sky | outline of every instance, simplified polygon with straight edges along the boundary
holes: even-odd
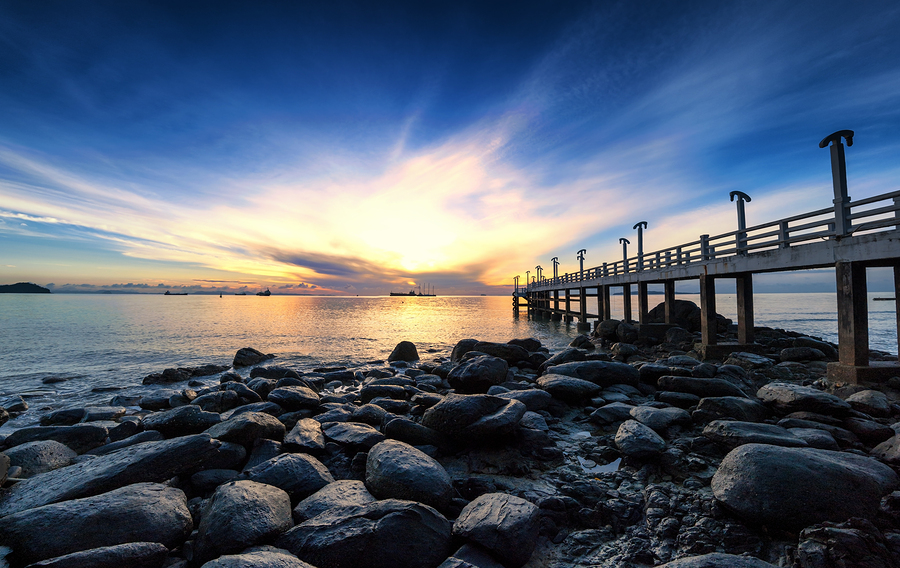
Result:
[[[737,228],[729,191],[745,191],[750,226],[832,205],[830,154],[817,143],[833,131],[852,128],[857,134],[847,153],[850,196],[857,199],[899,189],[900,170],[900,4],[894,1],[624,2],[304,2],[0,0],[0,283],[31,281],[58,291],[254,291],[269,287],[275,293],[378,295],[430,285],[440,294],[511,293],[513,278],[559,257],[561,273],[578,269],[577,250],[586,249],[586,268],[621,259],[620,236],[635,242],[634,223],[645,220],[644,250],[653,251]],[[763,277],[758,291],[834,289],[834,271]]]

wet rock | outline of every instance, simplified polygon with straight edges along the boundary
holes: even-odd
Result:
[[[57,441],[79,454],[84,453],[103,444],[108,436],[108,430],[105,426],[94,424],[77,424],[73,426],[27,427],[12,432],[2,444],[7,448],[14,447],[29,442],[47,440]]]
[[[715,420],[706,425],[702,432],[705,437],[731,448],[746,444],[768,444],[786,447],[806,447],[807,443],[802,439],[794,435],[790,430],[771,424],[724,420]]]
[[[450,394],[439,403],[427,410],[422,417],[422,424],[452,438],[465,442],[476,443],[497,442],[514,434],[519,422],[526,410],[525,405],[518,401],[505,399],[489,395],[468,395]]]
[[[218,413],[204,411],[198,406],[188,405],[170,410],[156,413],[146,416],[143,422],[145,430],[155,430],[161,433],[167,438],[172,438],[201,433],[220,422],[221,418]]]
[[[246,471],[245,476],[249,480],[274,486],[287,492],[291,499],[291,503],[297,503],[335,480],[325,465],[315,458],[306,454],[281,454]]]
[[[895,433],[892,428],[871,420],[853,417],[844,419],[844,426],[868,446],[876,445],[893,437]]]
[[[474,345],[472,350],[480,352],[492,357],[503,359],[508,365],[513,365],[528,358],[528,352],[525,348],[509,343],[502,343],[486,342],[480,341]]]
[[[158,543],[144,542],[129,543],[91,549],[41,561],[31,564],[28,568],[158,568],[162,566],[168,555],[169,551],[164,545]]]
[[[350,421],[362,423],[372,426],[379,426],[384,420],[387,414],[387,411],[377,405],[365,404],[354,410],[350,417]]]
[[[504,568],[487,550],[480,546],[472,544],[465,544],[444,561],[438,568]]]
[[[553,397],[568,403],[584,405],[601,390],[600,386],[592,382],[565,375],[549,373],[542,376],[537,380],[537,385]]]
[[[800,568],[829,568],[835,566],[846,568],[884,568],[897,565],[896,548],[869,520],[856,518],[843,523],[824,523],[805,529],[801,532],[797,552],[797,557]]]
[[[749,352],[735,352],[730,354],[725,363],[728,365],[735,365],[749,371],[766,369],[775,366],[775,361],[765,356]]]
[[[826,356],[821,350],[810,347],[791,347],[780,350],[779,359],[782,361],[794,361],[801,362],[825,360]]]
[[[419,360],[419,356],[416,347],[412,342],[406,341],[401,341],[394,348],[388,358],[389,362],[397,361],[414,362]]]
[[[359,395],[359,400],[365,404],[370,402],[376,398],[390,398],[400,400],[404,400],[408,397],[406,391],[402,386],[383,384],[369,384],[362,388]]]
[[[892,411],[890,402],[886,395],[878,391],[870,390],[864,390],[853,394],[846,398],[846,402],[848,402],[854,410],[868,414],[874,417],[886,417],[890,416]]]
[[[45,473],[18,483],[7,490],[0,498],[0,516],[3,516],[53,503],[100,494],[127,485],[142,482],[162,482],[179,475],[191,472],[216,460],[224,443],[202,434],[163,441],[138,444],[124,451],[116,452]]]
[[[657,455],[665,449],[667,443],[655,431],[635,420],[627,420],[619,426],[615,436],[615,444],[624,455],[635,458],[649,458]]]
[[[838,451],[840,447],[834,437],[828,432],[824,430],[811,428],[791,428],[788,431],[795,436],[805,441],[809,447],[828,450]]]
[[[94,449],[86,452],[86,455],[104,455],[120,449],[144,442],[153,441],[160,441],[165,439],[161,432],[154,430],[148,430],[118,441],[109,443]]]
[[[517,400],[525,404],[527,410],[532,411],[536,411],[545,410],[550,404],[552,396],[549,392],[541,389],[526,389],[524,390],[517,390],[496,394],[497,397],[512,400]]]
[[[302,561],[295,556],[284,550],[269,546],[252,547],[240,554],[232,555],[225,555],[203,564],[201,568],[317,568],[307,563]]]
[[[809,387],[790,383],[780,383],[776,382],[765,385],[758,390],[757,397],[764,403],[782,414],[799,411],[806,411],[839,416],[846,415],[851,409],[850,404],[834,395]]]
[[[704,423],[719,419],[732,419],[747,422],[759,422],[765,419],[769,413],[768,408],[759,402],[748,398],[728,396],[724,397],[707,397],[700,400],[692,416],[693,420],[698,423]]]
[[[900,484],[896,473],[887,466],[873,459],[853,454],[808,448],[788,448],[770,445],[748,444],[732,450],[724,459],[713,477],[711,486],[716,499],[745,520],[788,530],[796,530],[825,521],[843,521],[851,517],[870,518],[878,509],[882,497]]]
[[[508,344],[518,346],[524,348],[528,352],[535,352],[540,350],[542,346],[541,342],[535,338],[527,338],[523,339],[514,339],[509,341]]]
[[[233,367],[241,367],[254,365],[269,359],[273,359],[275,356],[271,354],[265,354],[253,348],[247,347],[238,350],[233,360]]]
[[[25,478],[70,465],[77,454],[66,446],[54,440],[42,440],[19,445],[5,451],[11,466],[17,466],[23,468],[19,476]]]
[[[388,499],[366,505],[333,508],[294,527],[276,540],[276,546],[286,549],[301,559],[320,568],[335,568],[343,566],[366,566],[372,568],[433,568],[442,562],[450,552],[451,524],[432,508],[415,502]]]
[[[445,469],[437,461],[410,445],[396,440],[387,440],[376,445],[369,451],[366,466],[365,484],[370,493],[380,499],[400,499],[420,502],[443,511],[449,506],[453,491],[450,478]]]
[[[661,565],[657,568],[778,568],[774,565],[751,556],[745,556],[722,553],[709,553],[704,555],[682,558]]]
[[[480,496],[464,507],[453,526],[453,535],[482,546],[509,568],[519,568],[529,560],[535,548],[539,529],[539,509],[533,504],[525,499],[502,493],[489,493]]]
[[[305,418],[299,420],[291,431],[284,436],[284,448],[288,451],[295,452],[316,453],[325,450],[325,438],[320,422],[312,419]]]
[[[742,397],[746,398],[747,395],[740,389],[731,383],[721,378],[704,378],[677,376],[663,376],[658,379],[657,383],[660,390],[665,391],[672,391],[693,394],[702,398],[709,397]]]
[[[463,339],[458,342],[451,352],[451,362],[460,362],[465,355],[467,353],[473,350],[475,345],[480,342],[475,339]]]
[[[208,412],[221,413],[236,407],[240,402],[240,397],[233,391],[228,390],[209,393],[199,396],[189,404],[196,406]]]
[[[231,391],[238,395],[242,404],[253,403],[263,403],[262,398],[259,394],[243,383],[235,381],[230,381],[225,383],[221,387],[223,391]]]
[[[485,393],[491,386],[500,384],[506,380],[508,369],[508,363],[503,359],[487,355],[483,355],[471,359],[460,364],[449,373],[447,380],[453,389],[460,393],[467,394]]]
[[[570,376],[591,382],[605,388],[617,384],[625,384],[636,386],[640,379],[640,372],[636,368],[624,363],[612,361],[580,361],[551,366],[546,369],[548,373]]]
[[[546,371],[549,367],[563,364],[571,362],[584,361],[586,356],[585,356],[584,352],[575,348],[567,348],[547,359],[540,367],[540,371]]]
[[[354,480],[338,480],[327,485],[312,495],[302,500],[293,510],[293,517],[295,522],[299,523],[312,518],[334,507],[342,507],[366,505],[377,500],[366,488],[362,481]]]
[[[637,406],[630,409],[630,414],[634,419],[659,433],[665,433],[671,427],[677,425],[691,425],[691,415],[686,411],[682,409],[673,407],[659,408],[648,406]]]
[[[250,450],[256,439],[261,438],[282,441],[285,435],[285,426],[274,417],[266,413],[247,412],[236,416],[213,426],[206,431],[211,437],[224,441],[239,444]]]
[[[256,367],[250,371],[249,375],[251,379],[262,378],[276,381],[285,377],[300,378],[301,375],[293,369],[280,366],[267,366],[263,367]],[[253,389],[256,390],[252,385],[248,381],[248,386]]]
[[[900,466],[900,435],[896,435],[877,445],[871,450],[870,455],[888,464],[896,466]]]
[[[839,357],[837,349],[832,345],[823,341],[808,337],[799,337],[794,339],[792,343],[793,347],[808,347],[816,349],[824,353],[828,360],[836,361]]]
[[[322,429],[326,438],[343,445],[362,448],[367,450],[385,439],[384,435],[376,429],[365,424],[355,423],[349,422],[345,423],[333,422],[329,422],[322,425]]]
[[[432,429],[405,418],[395,418],[388,421],[382,429],[384,434],[387,438],[404,442],[413,446],[418,446],[429,445],[437,447],[441,447],[446,445],[446,441],[440,433]]]
[[[304,386],[287,386],[274,389],[268,394],[267,401],[277,404],[289,412],[307,409],[314,409],[318,408],[320,401],[319,395],[309,388]]]
[[[615,402],[603,406],[594,411],[590,416],[590,421],[600,424],[612,424],[617,422],[621,422],[632,419],[631,415],[632,405],[619,402]]]
[[[131,542],[158,542],[169,548],[177,546],[190,534],[193,524],[183,491],[154,483],[139,483],[95,496],[37,507],[0,518],[0,541],[12,548],[17,562],[24,564],[85,550]]]
[[[227,483],[219,487],[204,507],[194,546],[194,561],[203,562],[221,555],[237,553],[251,546],[271,541],[293,526],[290,499],[285,491],[273,486],[246,480]]]
[[[240,475],[237,471],[229,469],[210,469],[198,472],[191,476],[191,483],[194,488],[202,492],[209,492],[226,483],[237,480]]]
[[[86,414],[85,408],[65,408],[57,410],[45,415],[40,418],[40,426],[46,426],[74,425],[82,421]]]

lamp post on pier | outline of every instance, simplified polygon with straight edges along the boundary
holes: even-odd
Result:
[[[750,196],[743,192],[739,191],[733,191],[729,193],[731,201],[734,201],[737,196],[737,208],[738,232],[736,240],[736,244],[737,254],[741,255],[745,254],[746,238],[746,234],[745,232],[746,226],[744,202],[751,202]]]
[[[515,291],[514,293],[517,297],[518,295],[519,281],[520,277],[521,276],[517,275],[514,277],[515,287]]]
[[[525,281],[526,287],[525,285],[526,293],[527,294],[529,289],[529,285],[530,279],[529,280],[530,272],[531,271],[526,271],[526,277]]]
[[[627,245],[631,243],[628,239],[624,238],[619,238],[619,242],[623,245],[623,273],[628,273],[628,262]]]
[[[542,267],[539,265],[535,267],[536,273],[536,278],[539,286],[542,282]]]
[[[583,266],[585,257],[586,249],[580,249],[577,253],[577,259],[579,260],[580,264],[580,280],[583,280]]]
[[[850,220],[848,219],[850,198],[848,192],[844,146],[841,142],[842,137],[846,139],[848,146],[852,146],[854,133],[852,130],[842,130],[825,137],[819,144],[819,148],[825,148],[831,142],[830,150],[833,180],[835,213],[835,235],[844,236],[850,232]]]
[[[642,233],[644,228],[647,228],[648,225],[646,221],[640,221],[633,226],[633,229],[637,229],[638,235],[637,239],[638,257],[638,265],[637,270],[639,271],[643,270],[643,244]]]
[[[552,257],[551,261],[553,265],[553,273],[554,283],[558,277],[558,266],[559,264],[558,257]]]

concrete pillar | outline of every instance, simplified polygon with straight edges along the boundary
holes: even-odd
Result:
[[[898,337],[898,360],[900,360],[900,308],[898,304],[900,296],[900,264],[896,264],[893,268],[894,287],[895,307],[895,312],[897,324],[896,328]],[[900,211],[896,213],[900,216]]]
[[[865,366],[869,365],[867,294],[867,288],[865,266],[859,262],[843,262],[836,263],[837,299],[839,351],[840,364],[854,366]]]
[[[566,322],[572,321],[571,312],[571,290],[568,288],[566,288],[565,293],[565,318],[564,318]]]
[[[576,328],[580,331],[590,331],[590,325],[587,321],[587,307],[586,288],[583,286],[579,288],[579,298],[580,312],[579,321]]]
[[[553,292],[554,298],[553,302],[554,314],[558,313],[559,307],[559,290],[554,290]]]
[[[603,291],[606,286],[597,286],[597,306],[598,322],[603,321],[606,317],[604,313],[603,296]]]
[[[600,287],[603,289],[600,291],[602,306],[603,320],[607,319],[611,319],[611,308],[610,287],[607,285]]]
[[[664,302],[665,324],[674,324],[675,291],[675,280],[668,280],[664,282]]]
[[[738,323],[738,343],[743,344],[753,343],[755,339],[753,330],[754,324],[754,315],[752,281],[752,273],[743,273],[736,276],[737,313]]]
[[[641,325],[647,323],[649,310],[648,303],[648,283],[643,281],[638,283],[638,320]]]
[[[630,322],[632,319],[631,290],[631,284],[623,284],[623,295],[624,317],[624,322]]]
[[[713,345],[717,344],[717,333],[715,290],[715,281],[713,277],[708,275],[700,275],[700,281],[701,327],[702,343],[706,345]]]

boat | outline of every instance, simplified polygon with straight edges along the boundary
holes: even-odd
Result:
[[[244,292],[240,292],[242,293],[234,293],[234,295],[239,296],[245,296],[248,294]]]
[[[173,293],[167,290],[164,294],[164,295],[173,296],[177,295],[180,296],[184,295],[188,295],[188,293]]]
[[[417,293],[415,289],[411,290],[407,293],[396,293],[391,291],[389,295],[393,297],[436,297],[433,287],[430,290],[431,293],[421,293],[421,286],[419,286],[419,290]]]
[[[875,301],[896,301],[896,297],[876,297],[872,299]]]
[[[264,296],[266,297],[271,296],[271,293],[268,288],[263,292],[259,292],[255,294],[258,296]]]

